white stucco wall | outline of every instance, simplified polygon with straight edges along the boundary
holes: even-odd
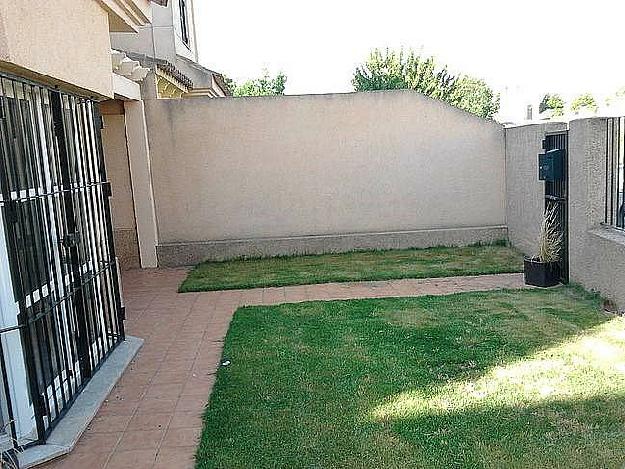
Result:
[[[92,0],[0,0],[0,69],[6,70],[56,83],[62,82],[72,89],[79,88],[89,93],[104,96],[112,96],[111,64],[108,14],[99,2]]]
[[[139,54],[143,54],[153,57],[165,59],[173,62],[175,58],[175,46],[173,38],[173,23],[171,1],[167,7],[160,6],[153,3],[152,12],[152,23],[138,28],[138,33],[111,33],[111,43],[113,48],[127,52],[133,52]]]
[[[483,120],[446,104],[409,91],[283,97],[167,100],[148,100],[146,106],[159,237],[161,243],[352,233],[361,233],[505,225],[504,148],[503,128],[495,122]]]
[[[197,48],[195,34],[195,25],[194,8],[192,0],[187,0],[188,15],[189,45],[184,44],[182,40],[180,13],[178,0],[171,0],[166,7],[153,4],[152,9],[152,23],[139,28],[137,33],[111,33],[111,40],[113,48],[166,60],[176,65],[177,55],[183,56],[193,61],[197,61]]]

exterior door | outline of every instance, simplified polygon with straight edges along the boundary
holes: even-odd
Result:
[[[556,181],[545,181],[545,210],[549,210],[553,208],[555,210],[558,228],[562,234],[562,244],[559,265],[559,269],[560,281],[565,284],[569,282],[569,266],[568,211],[568,131],[547,134],[543,144],[543,149],[547,151],[558,149],[564,150],[563,173],[563,179]]]
[[[54,426],[72,404],[78,394],[107,356],[124,337],[123,320],[117,265],[112,236],[109,201],[110,191],[104,166],[100,137],[100,119],[96,103],[88,99],[64,93],[13,77],[0,75],[0,190],[14,298],[19,310],[17,319],[28,383],[28,398],[33,410],[38,442],[43,442]]]

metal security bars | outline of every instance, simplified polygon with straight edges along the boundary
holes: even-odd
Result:
[[[29,396],[16,396],[6,382],[7,372],[5,364],[8,352],[15,354],[21,351],[0,349],[4,388],[9,412],[15,399],[28,399],[36,421],[36,443],[42,443],[75,400],[78,394],[110,353],[124,339],[123,316],[117,265],[113,242],[109,200],[110,189],[105,170],[100,133],[101,119],[95,101],[62,92],[12,76],[0,74],[0,200],[15,300],[19,312],[15,326],[0,330],[0,338],[19,329]]]
[[[555,210],[557,226],[562,235],[562,246],[558,262],[559,272],[561,282],[565,284],[569,282],[568,215],[568,185],[569,181],[568,172],[568,131],[549,134],[547,134],[543,143],[543,149],[547,151],[559,149],[564,151],[563,162],[563,178],[553,181],[545,181],[545,211]]]
[[[625,176],[624,172],[625,162],[625,117],[607,118],[606,133],[606,146],[605,169],[606,176],[605,183],[605,209],[604,220],[605,224],[621,229],[625,229]]]

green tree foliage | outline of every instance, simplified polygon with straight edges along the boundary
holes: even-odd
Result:
[[[366,61],[356,68],[352,81],[355,91],[391,90],[398,89],[409,89],[420,92],[433,98],[440,99],[482,117],[492,118],[499,108],[499,98],[485,82],[465,75],[455,76],[450,73],[446,66],[439,66],[433,57],[423,57],[411,51],[405,52],[402,48],[398,51],[374,49],[370,54]]]
[[[556,94],[545,94],[539,106],[539,112],[541,113],[547,110],[552,110],[552,117],[556,117],[564,115],[565,102],[560,95]]]
[[[614,95],[607,97],[605,101],[608,106],[610,106],[616,103],[621,102],[625,100],[625,87],[622,87],[614,93]]]
[[[230,92],[233,94],[235,89],[236,89],[236,84],[233,79],[225,75],[222,75],[224,79],[224,81]]]
[[[260,96],[283,95],[284,93],[287,77],[284,73],[279,72],[273,77],[270,76],[268,71],[265,69],[262,76],[258,78],[249,80],[237,85],[232,79],[228,78],[224,79],[232,92],[233,96]]]
[[[352,83],[356,91],[386,90],[399,89],[412,89],[438,99],[451,100],[455,90],[458,78],[450,74],[446,67],[437,67],[433,57],[422,57],[410,51],[406,54],[403,49],[399,51],[383,51],[375,49],[364,64],[356,69]]]
[[[457,102],[453,103],[460,108],[484,118],[491,118],[498,112],[500,104],[500,96],[493,91],[483,80],[473,78],[466,76],[462,76],[458,81],[455,95]]]
[[[594,97],[590,93],[586,93],[579,96],[572,101],[571,106],[571,110],[576,114],[583,110],[588,110],[595,114],[598,110],[598,106],[596,101]]]

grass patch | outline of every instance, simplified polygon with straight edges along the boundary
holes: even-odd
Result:
[[[197,458],[197,468],[539,468],[622,468],[625,461],[625,319],[605,316],[600,310],[598,298],[572,286],[558,289],[455,294],[449,296],[299,303],[268,307],[248,307],[237,310],[226,338],[224,355],[232,364],[220,368],[208,408]]]
[[[517,272],[522,271],[522,254],[510,247],[499,243],[491,245],[477,245],[466,247],[438,247],[426,249],[417,249],[357,252],[333,254],[279,257],[256,259],[243,259],[219,262],[204,262],[194,268],[180,287],[180,292],[185,292],[281,286],[319,283],[393,279],[439,277]]]

